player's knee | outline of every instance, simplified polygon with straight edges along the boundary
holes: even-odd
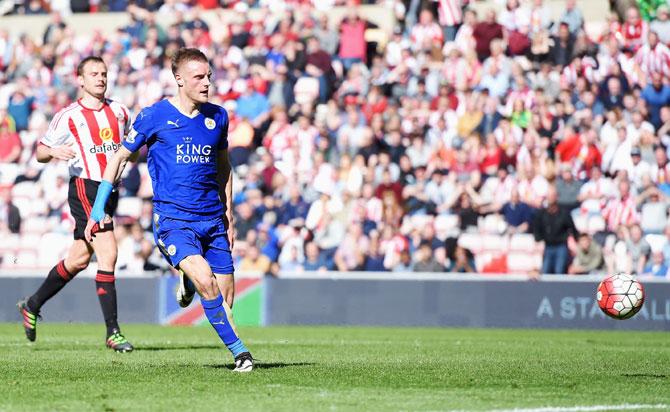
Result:
[[[113,271],[115,267],[117,258],[117,254],[115,250],[110,250],[105,253],[98,256],[98,269],[108,271]]]
[[[234,286],[226,284],[222,285],[220,282],[218,285],[221,293],[228,306],[232,308],[234,299]]]
[[[66,267],[69,272],[74,275],[86,269],[88,266],[90,260],[90,256],[82,256],[70,260],[66,263]]]
[[[209,276],[204,273],[200,274],[196,274],[192,276],[192,280],[196,288],[201,296],[206,299],[212,299],[218,296],[219,292],[217,283],[213,276]]]
[[[228,306],[232,309],[234,302],[234,292],[226,292],[228,293],[223,293],[224,299]]]

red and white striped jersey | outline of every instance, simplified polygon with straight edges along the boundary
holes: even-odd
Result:
[[[653,48],[648,44],[643,45],[637,52],[635,56],[635,62],[643,73],[649,78],[654,73],[658,73],[662,75],[670,75],[670,49],[662,43],[659,43]]]
[[[581,61],[581,67],[577,67],[574,62],[565,67],[561,75],[561,84],[565,87],[573,86],[576,82],[578,77],[583,77],[590,82],[594,82],[596,79],[596,71],[597,63],[591,56],[585,56]]]
[[[71,143],[76,156],[68,162],[70,175],[97,181],[101,181],[108,161],[121,145],[122,138],[127,134],[130,128],[130,118],[128,108],[120,103],[106,99],[103,105],[98,111],[83,106],[80,100],[59,111],[52,120],[45,136],[41,139],[40,143],[50,147],[56,147]]]
[[[429,24],[416,24],[412,29],[410,35],[413,47],[419,49],[430,46],[436,41],[440,43],[440,47],[443,40],[443,32],[440,26],[436,23],[433,22]]]
[[[461,0],[435,0],[438,4],[438,11],[439,23],[443,26],[455,26],[462,23],[462,7]]]
[[[602,215],[606,220],[608,229],[615,233],[619,226],[623,225],[630,226],[628,225],[639,223],[640,219],[639,215],[637,211],[635,201],[629,196],[624,199],[617,199],[613,200],[605,199],[606,204],[602,211]]]
[[[620,35],[624,46],[629,48],[635,51],[640,47],[646,42],[649,30],[649,26],[646,21],[640,20],[636,24],[624,23],[621,27],[621,31]]]

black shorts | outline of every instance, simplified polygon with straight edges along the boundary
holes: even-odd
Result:
[[[84,239],[84,233],[97,193],[97,188],[101,182],[77,177],[71,177],[69,184],[68,201],[71,213],[75,220],[74,239]],[[113,217],[118,203],[118,191],[113,191],[105,207],[105,213]],[[113,222],[105,225],[101,232],[113,230]]]

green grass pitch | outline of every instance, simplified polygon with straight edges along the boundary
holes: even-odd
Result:
[[[40,324],[37,343],[28,345],[18,324],[0,324],[0,410],[49,411],[133,411],[144,410],[199,411],[300,410],[315,411],[331,410],[380,411],[471,410],[608,405],[670,405],[670,333],[452,329],[299,327],[242,328],[241,333],[258,361],[258,368],[250,374],[236,374],[230,370],[232,358],[209,327],[183,328],[142,325],[125,325],[124,332],[138,349],[130,354],[116,354],[103,347],[103,325]]]

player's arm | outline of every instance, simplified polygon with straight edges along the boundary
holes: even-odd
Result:
[[[90,242],[92,239],[92,231],[94,226],[99,223],[101,228],[103,228],[105,215],[104,209],[115,183],[119,180],[127,163],[131,158],[146,142],[148,136],[152,135],[153,131],[152,126],[153,123],[150,109],[144,109],[138,116],[133,125],[129,130],[121,146],[108,163],[97,191],[95,203],[92,208],[89,220],[85,229],[85,239]]]
[[[100,224],[100,229],[104,228],[104,224],[105,213],[104,208],[107,202],[115,184],[120,178],[127,163],[133,154],[131,151],[124,146],[121,146],[110,160],[106,167],[96,195],[95,203],[92,208],[89,220],[85,229],[85,239],[90,242],[92,239],[92,230],[96,223]]]
[[[227,149],[218,150],[217,172],[219,184],[219,195],[221,200],[224,204],[226,209],[224,222],[229,238],[229,242],[232,250],[234,239],[233,205],[232,198],[233,179],[232,172],[232,168]]]
[[[105,172],[103,176],[103,180],[107,180],[115,183],[119,181],[124,170],[128,162],[134,162],[138,159],[139,152],[132,152],[124,146],[121,146],[114,155],[105,169]],[[112,174],[114,169],[115,173],[113,176]]]
[[[70,132],[67,127],[67,123],[62,117],[57,115],[51,122],[46,133],[42,138],[36,148],[36,159],[41,163],[47,163],[53,159],[68,161],[76,156],[76,154],[72,147],[73,143],[70,137]]]
[[[41,163],[47,163],[53,159],[63,160],[67,161],[75,157],[75,152],[71,149],[72,143],[60,146],[54,147],[49,147],[43,143],[39,143],[36,150],[36,159]]]
[[[136,134],[138,132],[133,132],[133,130],[128,108],[123,104],[122,109],[126,116],[126,121],[124,125],[123,135],[124,137],[124,142],[128,136],[132,132]],[[135,163],[139,160],[140,150],[130,150],[133,152],[128,161]],[[123,170],[123,167],[120,169]]]

